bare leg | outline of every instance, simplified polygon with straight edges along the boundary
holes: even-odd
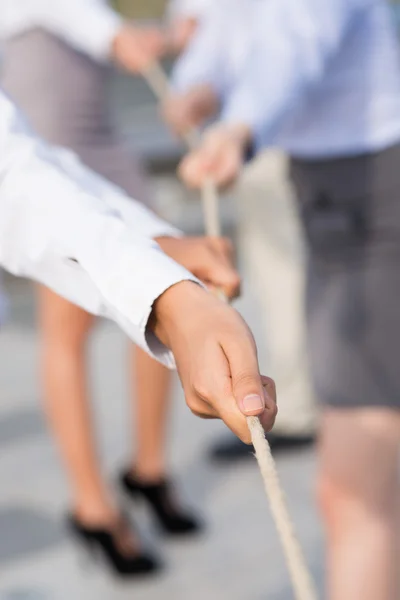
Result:
[[[87,387],[85,351],[87,338],[94,319],[81,309],[61,298],[48,289],[40,288],[39,297],[39,305],[42,334],[42,369],[46,411],[52,429],[59,446],[72,486],[73,504],[77,517],[84,523],[88,525],[108,522],[115,519],[116,514],[107,485],[102,477],[97,455],[93,433]]]
[[[172,377],[171,372],[150,357],[140,349],[132,347],[134,367],[133,371],[135,375],[133,384],[135,388],[136,436],[136,446],[132,461],[132,466],[140,479],[147,482],[158,481],[166,475],[166,434],[168,413],[170,404],[169,399]]]
[[[400,436],[400,412],[387,409],[371,408],[369,409],[341,410],[328,409],[323,416],[319,486],[319,496],[326,529],[328,545],[328,600],[396,600],[400,597],[399,574],[399,515],[400,505],[398,459]]]

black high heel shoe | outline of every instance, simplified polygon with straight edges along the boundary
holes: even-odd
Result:
[[[114,575],[122,577],[131,577],[149,575],[156,572],[159,568],[159,564],[153,556],[140,552],[130,555],[121,551],[115,538],[118,533],[117,529],[88,528],[81,524],[75,516],[71,515],[67,519],[68,528],[78,542],[96,559],[100,554]],[[125,520],[120,522],[125,526]]]
[[[141,499],[145,500],[153,512],[156,518],[163,531],[171,535],[180,536],[194,534],[198,533],[202,528],[200,521],[193,516],[178,508],[174,503],[170,484],[165,479],[155,484],[147,484],[142,482],[129,471],[125,471],[120,478],[120,483],[122,488],[131,499]]]

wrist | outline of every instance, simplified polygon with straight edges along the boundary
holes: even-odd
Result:
[[[177,283],[169,288],[155,301],[149,322],[149,327],[163,344],[169,348],[171,347],[171,339],[173,332],[177,330],[181,321],[185,319],[187,314],[192,320],[195,316],[194,306],[207,300],[211,295],[207,292],[198,284],[188,280]]]
[[[212,87],[206,84],[200,84],[195,86],[187,92],[187,97],[188,101],[195,113],[201,115],[204,119],[208,119],[214,116],[219,111],[219,100],[218,96]]]
[[[205,134],[205,140],[209,139],[214,140],[220,138],[234,145],[238,149],[241,154],[246,154],[248,149],[253,144],[253,138],[251,128],[247,125],[243,123],[231,124],[226,124],[222,123],[211,127]]]
[[[225,125],[225,130],[227,134],[231,139],[234,142],[240,146],[244,153],[253,142],[253,137],[251,127],[244,123],[238,123],[234,124]]]

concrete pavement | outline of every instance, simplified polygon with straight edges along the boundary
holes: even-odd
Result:
[[[213,441],[226,433],[222,424],[197,420],[186,408],[177,382],[174,394],[175,405],[171,435],[171,464],[179,484],[190,502],[203,511],[207,524],[207,533],[198,540],[182,543],[170,542],[159,537],[143,511],[133,510],[144,535],[166,560],[166,571],[157,579],[128,585],[115,582],[98,568],[89,568],[67,536],[61,520],[68,507],[68,490],[57,456],[42,419],[36,369],[38,342],[32,315],[31,287],[26,283],[14,282],[10,286],[14,309],[13,317],[0,336],[0,388],[1,392],[0,423],[0,600],[124,600],[133,596],[145,600],[164,598],[175,600],[258,600],[267,599],[288,600],[292,597],[278,540],[271,520],[257,469],[254,460],[236,467],[216,467],[207,462],[207,451]],[[105,469],[112,478],[128,456],[130,433],[126,427],[129,406],[124,369],[126,341],[111,323],[102,323],[94,334],[90,355],[97,422]],[[315,458],[311,450],[279,457],[278,466],[297,528],[313,570],[321,576],[321,537],[312,494]],[[241,302],[244,313],[255,313],[248,299]]]

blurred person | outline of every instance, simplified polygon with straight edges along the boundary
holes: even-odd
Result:
[[[398,41],[392,14],[385,0],[272,0],[262,3],[254,31],[254,44],[239,84],[224,100],[221,122],[205,134],[201,147],[184,159],[180,173],[187,184],[198,188],[206,177],[212,177],[222,188],[237,178],[245,153],[253,143],[279,146],[291,156],[291,172],[309,245],[308,319],[313,375],[318,396],[322,404],[318,486],[328,545],[328,596],[330,600],[395,600],[400,597],[399,566],[399,518],[400,372],[398,366],[400,335],[400,274],[398,266],[400,255],[400,69]]]
[[[189,408],[199,416],[207,418],[222,418],[233,431],[249,444],[250,438],[245,415],[259,415],[266,431],[272,426],[276,413],[274,383],[259,374],[255,343],[249,330],[236,311],[205,291],[194,276],[159,250],[165,245],[168,253],[206,281],[220,287],[230,296],[237,294],[238,276],[223,253],[208,257],[206,240],[193,241],[207,251],[192,253],[191,240],[175,238],[177,232],[122,191],[88,170],[71,155],[51,148],[33,137],[11,102],[0,91],[0,265],[16,275],[35,279],[90,313],[111,318],[145,351],[168,367],[177,366]],[[114,572],[124,576],[153,571],[156,566],[154,558],[143,552],[134,538],[128,534],[125,520],[116,512],[107,522],[102,519],[83,525],[75,514],[71,515],[70,526],[89,550],[101,551]],[[93,467],[90,479],[84,463],[72,474],[75,486],[87,485],[96,492],[98,485],[104,494],[104,482],[100,477],[89,427],[84,418],[68,413],[64,427],[69,429],[70,445],[65,448],[67,462],[75,452],[83,456],[82,443]]]
[[[144,28],[125,21],[102,0],[59,0],[56,4],[50,0],[32,0],[16,3],[12,0],[4,0],[0,5],[0,36],[3,40],[2,85],[23,110],[36,131],[49,142],[69,148],[78,154],[83,163],[125,190],[128,195],[150,206],[151,200],[145,173],[139,159],[131,154],[119,138],[110,120],[107,92],[108,76],[112,62],[132,73],[140,73],[163,53],[163,35],[155,28]],[[86,346],[94,321],[94,316],[43,286],[39,289],[39,312],[42,342],[42,372],[46,409],[54,433],[62,452],[73,487],[74,514],[82,526],[100,525],[116,521],[119,512],[102,477],[93,449],[87,380]],[[166,431],[171,381],[171,373],[139,348],[134,348],[130,361],[134,375],[136,407],[136,432],[130,460],[119,480],[120,486],[130,499],[143,498],[163,530],[172,535],[193,534],[201,527],[198,517],[181,506],[168,474],[166,460]],[[191,254],[208,252],[220,254],[225,252],[224,241],[209,241],[208,251],[194,240],[186,250]]]
[[[262,152],[238,188],[240,212],[238,227],[241,250],[246,262],[246,269],[262,310],[269,367],[279,389],[280,409],[275,428],[268,436],[272,449],[296,448],[314,441],[317,417],[315,397],[309,373],[305,325],[304,294],[305,277],[304,238],[293,202],[292,192],[284,182],[286,178],[281,158],[268,152]],[[186,131],[200,127],[218,114],[222,99],[232,91],[239,80],[251,47],[253,31],[260,4],[252,0],[219,0],[208,8],[195,35],[176,65],[173,74],[173,92],[163,108],[165,118],[175,132],[181,135]],[[248,447],[234,438],[217,443],[212,452],[213,458],[219,460],[235,460],[242,457],[253,457]],[[279,170],[279,176],[271,183],[271,172]]]

